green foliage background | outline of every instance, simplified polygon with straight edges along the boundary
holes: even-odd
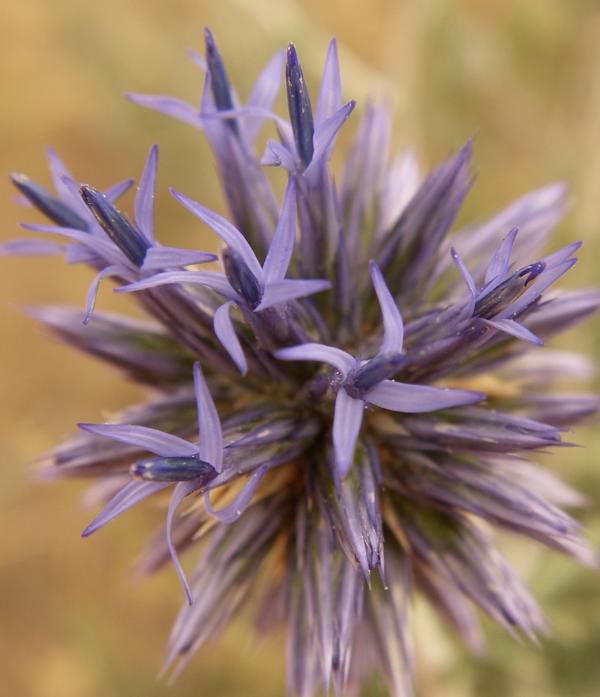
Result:
[[[0,82],[4,94],[0,114],[0,172],[22,171],[47,184],[43,146],[55,146],[79,178],[101,186],[139,172],[150,142],[161,145],[157,232],[162,240],[190,245],[197,241],[197,226],[165,193],[170,184],[218,209],[223,206],[208,149],[196,131],[128,104],[119,97],[126,90],[173,94],[194,100],[200,92],[200,75],[184,56],[186,47],[201,48],[202,26],[211,25],[242,95],[258,69],[275,49],[294,39],[313,86],[331,34],[339,39],[346,98],[388,93],[396,112],[396,146],[415,145],[428,168],[475,132],[477,181],[463,218],[473,220],[492,213],[517,195],[552,180],[567,180],[573,193],[573,208],[555,242],[584,238],[586,245],[567,285],[597,285],[600,248],[600,6],[593,0],[302,0],[146,0],[87,2],[80,0],[25,0],[2,3]],[[83,303],[89,272],[47,260],[2,260],[0,275],[0,647],[3,693],[27,697],[82,697],[165,696],[272,697],[283,694],[283,636],[257,640],[244,619],[198,656],[173,690],[155,679],[170,624],[182,595],[171,569],[142,584],[130,576],[129,567],[146,536],[160,523],[161,513],[145,505],[84,543],[78,535],[91,513],[79,505],[83,484],[34,485],[28,463],[69,432],[76,421],[96,421],[142,395],[106,368],[47,339],[18,307],[45,302]],[[503,545],[546,609],[553,634],[538,647],[518,644],[490,625],[486,655],[469,660],[426,610],[417,604],[418,694],[427,697],[599,697],[600,689],[600,582],[597,575],[524,543],[506,539]],[[600,437],[594,424],[569,437],[587,446],[544,457],[544,462],[588,494],[589,506],[580,514],[593,542],[600,543]],[[1,239],[11,239],[24,212],[11,204],[14,194],[4,177],[0,182]],[[600,356],[598,320],[573,333],[560,344]],[[122,308],[105,287],[99,304],[106,308]],[[364,695],[386,694],[376,678]]]

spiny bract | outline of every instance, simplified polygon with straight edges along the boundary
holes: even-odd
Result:
[[[153,202],[158,150],[152,146],[137,189],[132,221],[118,210],[114,201],[130,187],[130,180],[103,192],[75,182],[55,153],[48,153],[55,194],[19,174],[12,179],[26,200],[48,217],[51,225],[23,225],[27,230],[61,236],[64,242],[17,239],[2,250],[12,254],[63,254],[68,263],[84,263],[96,271],[83,312],[57,307],[40,308],[35,315],[66,342],[103,359],[152,391],[152,399],[106,424],[79,424],[83,432],[51,453],[47,463],[54,476],[98,476],[94,497],[106,505],[83,533],[87,536],[147,497],[170,490],[166,530],[151,540],[140,566],[149,573],[172,559],[187,596],[168,642],[167,666],[177,672],[204,641],[218,632],[244,604],[252,604],[260,632],[288,622],[288,691],[304,697],[333,688],[338,695],[350,692],[375,665],[386,674],[391,695],[410,695],[413,667],[409,622],[411,593],[422,593],[473,651],[482,644],[474,605],[516,634],[532,637],[545,629],[541,611],[493,544],[489,523],[522,535],[591,565],[595,557],[580,536],[578,524],[558,507],[578,504],[577,494],[528,460],[528,452],[563,446],[560,432],[596,410],[596,399],[589,395],[556,393],[554,382],[588,377],[589,363],[573,354],[539,349],[544,340],[580,321],[598,307],[597,293],[548,290],[574,263],[578,242],[542,257],[539,250],[564,211],[565,191],[557,184],[529,193],[485,223],[448,234],[471,183],[471,141],[424,178],[412,153],[388,156],[390,117],[385,106],[368,103],[336,184],[328,165],[336,137],[356,105],[343,101],[335,40],[330,43],[314,112],[294,46],[270,60],[244,105],[236,97],[210,31],[206,31],[206,57],[192,56],[206,76],[199,109],[174,98],[131,94],[130,101],[179,119],[202,131],[212,147],[229,209],[228,220],[178,191],[171,195],[223,240],[222,271],[189,268],[217,258],[201,251],[163,246],[154,237]],[[107,276],[135,297],[152,322],[92,312],[98,285]],[[288,184],[279,208],[262,164],[281,168]],[[284,61],[289,122],[271,111],[281,82]],[[265,122],[277,130],[259,161],[253,143]],[[188,552],[197,560],[189,585],[177,554]]]

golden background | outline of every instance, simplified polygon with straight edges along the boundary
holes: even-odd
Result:
[[[567,180],[573,195],[573,208],[556,241],[586,240],[579,263],[565,282],[572,287],[597,284],[600,247],[600,5],[592,0],[416,0],[308,1],[278,0],[151,0],[87,2],[75,0],[1,1],[0,83],[3,95],[0,111],[0,172],[23,171],[48,187],[43,147],[55,147],[79,179],[101,186],[138,174],[151,142],[161,145],[157,234],[164,243],[195,244],[198,226],[165,192],[170,184],[218,209],[223,205],[208,149],[198,132],[121,100],[124,90],[178,95],[193,102],[200,93],[200,75],[184,54],[188,46],[202,50],[202,26],[211,25],[240,94],[246,94],[254,75],[275,49],[294,39],[310,83],[315,86],[329,36],[338,36],[346,98],[390,93],[396,116],[396,146],[415,145],[428,168],[476,131],[475,167],[479,175],[463,219],[486,216],[525,191],[557,179]],[[77,421],[95,421],[141,396],[109,369],[50,340],[19,309],[30,304],[65,302],[82,305],[90,273],[80,268],[66,268],[60,260],[0,260],[0,637],[1,693],[18,697],[115,697],[172,695],[269,697],[283,694],[283,636],[257,641],[243,620],[198,655],[173,689],[156,680],[169,627],[182,595],[172,568],[141,584],[128,571],[141,545],[160,520],[150,506],[140,506],[86,542],[78,534],[92,514],[81,505],[81,483],[33,484],[29,463],[71,431]],[[418,694],[429,697],[554,697],[599,697],[600,688],[600,581],[597,575],[524,543],[508,541],[508,554],[531,584],[548,615],[553,636],[536,646],[517,644],[495,627],[488,626],[489,647],[485,657],[469,660],[420,607],[417,612]],[[576,440],[588,447],[546,456],[544,461],[587,494],[590,507],[580,513],[592,541],[600,544],[600,439],[594,425],[577,431]],[[0,180],[1,240],[17,237],[16,222],[34,215],[13,204],[14,192],[5,177]],[[560,343],[599,356],[600,325],[595,319]],[[121,308],[106,287],[101,292],[100,307]],[[385,695],[377,680],[363,694]]]

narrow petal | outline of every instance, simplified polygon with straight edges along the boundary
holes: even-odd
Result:
[[[47,225],[21,223],[20,225],[23,229],[34,232],[59,235],[80,243],[91,250],[103,259],[113,261],[124,260],[122,253],[113,245],[108,240],[99,238],[77,229]]]
[[[211,394],[199,364],[195,362],[193,371],[198,417],[199,442],[198,454],[201,459],[207,461],[215,468],[217,472],[221,472],[223,459],[223,440],[220,420]]]
[[[109,201],[113,202],[117,200],[122,196],[130,189],[134,182],[133,178],[128,178],[109,187],[104,189],[103,193]]]
[[[131,445],[142,450],[151,452],[163,457],[174,456],[191,456],[199,453],[199,447],[179,437],[148,427],[124,424],[97,424],[81,423],[78,427],[87,432]]]
[[[237,295],[230,285],[225,276],[216,272],[177,271],[170,271],[168,272],[160,273],[115,289],[116,292],[134,292],[164,285],[179,284],[198,284],[212,289],[229,299],[235,300]]]
[[[275,357],[281,360],[302,361],[316,361],[329,364],[336,368],[342,375],[343,379],[356,365],[356,361],[351,355],[340,349],[317,343],[308,343],[281,349],[274,352]]]
[[[190,249],[185,249],[173,247],[159,246],[154,246],[147,251],[144,262],[141,267],[143,271],[156,271],[172,267],[177,267],[211,262],[217,259],[216,255]]]
[[[289,172],[295,174],[298,170],[298,166],[294,154],[283,144],[275,140],[269,139],[266,144],[265,151],[261,159],[261,164],[265,166],[273,166],[277,167],[281,166]]]
[[[262,281],[262,269],[252,249],[242,233],[223,217],[206,208],[197,202],[172,189],[171,190],[172,195],[191,212],[198,217],[215,232],[224,241],[226,245],[236,250],[242,257],[247,265],[255,276]]]
[[[419,165],[415,154],[411,151],[407,151],[393,160],[389,169],[387,178],[384,182],[384,189],[381,204],[381,222],[378,230],[379,236],[390,228],[398,219],[418,189],[421,181]]]
[[[150,242],[154,242],[153,209],[156,175],[158,156],[158,148],[154,144],[150,149],[138,187],[135,199],[135,218],[138,229],[146,238]]]
[[[351,398],[342,386],[338,391],[335,404],[333,427],[333,441],[337,468],[340,478],[345,477],[353,461],[355,448],[363,417],[365,405],[362,400]]]
[[[451,254],[452,258],[468,288],[470,296],[468,304],[464,314],[467,316],[472,317],[475,306],[477,295],[477,289],[473,278],[463,261],[454,248],[451,248]]]
[[[202,129],[202,123],[197,109],[191,105],[186,103],[179,99],[168,96],[127,93],[125,96],[129,101],[143,107],[148,108],[174,118],[190,125],[198,129]]]
[[[296,228],[296,187],[295,180],[290,176],[284,197],[280,214],[275,232],[263,266],[264,280],[266,284],[284,279],[287,271],[294,248]]]
[[[384,335],[380,353],[402,353],[404,330],[401,314],[387,286],[379,268],[375,262],[371,261],[369,265],[372,280],[378,299],[383,319],[384,329]]]
[[[339,131],[352,112],[356,104],[355,100],[352,100],[343,106],[334,114],[317,127],[315,132],[314,141],[314,152],[312,160],[307,170],[307,174],[315,171],[324,160],[328,159],[332,147]]]
[[[222,523],[230,524],[238,520],[249,504],[259,484],[268,468],[267,465],[261,465],[249,478],[239,493],[231,503],[219,510],[215,510],[210,503],[209,493],[205,492],[204,499],[207,512]]]
[[[483,319],[485,323],[503,332],[534,345],[541,346],[544,342],[528,329],[514,320],[506,319],[499,319],[495,320]]]
[[[230,301],[218,307],[215,313],[213,322],[215,333],[222,345],[238,368],[243,376],[248,372],[247,362],[242,349],[241,345],[234,328],[229,312],[234,303]]]
[[[206,72],[208,68],[206,60],[203,56],[193,49],[188,49],[187,54],[190,59],[201,71]]]
[[[42,240],[30,239],[14,239],[0,245],[0,256],[19,256],[23,257],[36,256],[49,256],[62,254],[65,250],[64,246],[56,243]]]
[[[385,380],[370,390],[365,396],[366,401],[382,408],[405,413],[417,413],[426,412],[479,402],[485,398],[484,393],[446,388],[438,388],[422,385],[403,383],[390,380]]]
[[[255,311],[261,311],[279,304],[327,290],[331,287],[330,281],[314,279],[307,280],[293,279],[284,279],[286,280],[275,281],[270,283],[265,286],[260,304],[255,309]]]
[[[178,577],[186,595],[188,603],[191,607],[193,600],[191,590],[182,566],[178,558],[177,553],[172,538],[172,531],[173,519],[177,508],[184,498],[197,488],[196,482],[179,482],[175,487],[168,508],[166,522],[166,539],[169,552]]]
[[[93,519],[91,523],[87,526],[81,534],[82,537],[87,537],[131,507],[151,495],[169,486],[169,482],[149,482],[131,481],[122,488],[108,503],[101,513]]]
[[[247,102],[247,106],[262,108],[269,111],[280,89],[283,65],[285,59],[283,51],[278,51],[270,60],[257,79]],[[264,117],[248,118],[243,119],[243,130],[249,145],[253,143],[264,120]]]
[[[120,268],[116,266],[108,266],[97,274],[92,281],[88,289],[86,299],[86,307],[85,314],[82,320],[83,324],[88,324],[92,316],[93,311],[100,283],[102,279],[111,276],[119,276]]]
[[[53,183],[55,190],[61,199],[70,199],[70,192],[64,182],[64,178],[72,179],[72,177],[66,166],[55,151],[51,148],[46,148],[46,154]]]
[[[341,107],[341,82],[336,40],[332,39],[329,44],[328,48],[322,77],[317,98],[316,117],[315,121],[317,126],[321,124],[334,114]]]
[[[486,284],[495,278],[504,274],[508,271],[510,263],[510,259],[514,243],[518,232],[518,228],[513,228],[503,240],[494,254],[486,271],[484,282]]]
[[[583,243],[581,241],[577,241],[560,249],[556,252],[541,258],[541,261],[545,264],[547,268],[551,268],[571,258],[574,253],[580,249]]]

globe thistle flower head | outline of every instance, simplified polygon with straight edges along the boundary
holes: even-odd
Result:
[[[2,249],[9,254],[63,254],[67,262],[85,264],[95,271],[83,311],[46,306],[32,313],[63,341],[106,361],[152,391],[149,400],[102,424],[80,424],[80,433],[44,458],[48,477],[97,477],[89,498],[104,506],[82,534],[86,537],[151,496],[170,495],[165,524],[145,549],[139,569],[147,574],[172,561],[187,597],[168,641],[166,666],[175,673],[246,604],[254,608],[258,632],[288,625],[288,692],[305,697],[324,691],[349,695],[374,667],[386,676],[392,696],[412,693],[411,599],[421,593],[472,651],[483,644],[475,609],[482,610],[513,634],[534,638],[545,629],[542,612],[493,543],[493,526],[527,537],[590,566],[596,563],[576,521],[561,509],[582,502],[573,490],[529,460],[529,452],[565,447],[561,433],[597,409],[593,395],[561,393],[556,382],[586,378],[590,365],[578,356],[545,348],[543,342],[588,316],[599,304],[595,291],[556,292],[553,285],[574,266],[579,242],[545,255],[540,251],[565,210],[565,188],[555,184],[530,193],[482,224],[453,231],[455,218],[473,182],[471,140],[424,178],[412,152],[389,156],[390,115],[385,105],[367,104],[336,183],[329,163],[338,134],[355,108],[354,101],[343,102],[336,43],[330,42],[315,107],[294,45],[268,62],[245,103],[237,97],[212,34],[205,30],[206,57],[192,56],[205,75],[200,108],[166,96],[128,95],[130,101],[175,118],[203,132],[213,150],[228,209],[224,216],[172,189],[174,198],[223,242],[220,270],[195,268],[217,258],[201,250],[163,246],[154,236],[153,207],[158,148],[151,148],[136,191],[132,219],[115,206],[131,180],[105,191],[77,182],[54,153],[48,153],[55,194],[19,174],[12,177],[17,189],[51,224],[22,226],[64,241],[15,240]],[[139,303],[149,321],[92,312],[101,279],[109,278]],[[279,206],[264,166],[281,169],[286,191]],[[288,119],[273,113],[272,106],[282,83],[287,93]],[[275,130],[261,154],[254,143],[265,125]]]

